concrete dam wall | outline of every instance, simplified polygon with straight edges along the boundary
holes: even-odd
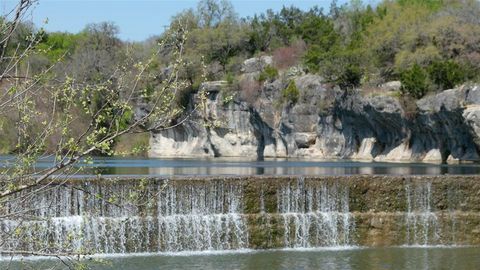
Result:
[[[118,179],[69,180],[58,185],[32,194],[23,193],[5,203],[0,211],[3,217],[0,222],[1,251],[24,251],[96,253],[178,252],[183,251],[288,248],[334,247],[339,246],[454,245],[480,245],[480,176],[406,176],[340,176],[296,177],[254,176],[248,177],[229,177]]]

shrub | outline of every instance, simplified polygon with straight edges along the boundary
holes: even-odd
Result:
[[[294,81],[292,80],[286,88],[282,90],[282,96],[284,100],[293,104],[297,102],[300,94],[298,89]]]
[[[9,115],[10,116],[4,117],[6,116],[0,116],[0,131],[2,135],[0,138],[0,154],[9,154],[13,152],[17,139],[17,130],[15,127],[16,121],[15,123],[14,117]]]
[[[466,71],[458,64],[452,61],[437,61],[429,65],[428,70],[429,76],[432,81],[438,88],[442,90],[446,89],[450,89],[456,86],[456,85],[465,81],[465,75]]]
[[[305,65],[309,70],[311,72],[318,72],[320,68],[320,63],[327,57],[327,53],[324,52],[320,47],[316,45],[312,45],[307,51],[303,58],[303,61]]]
[[[276,68],[281,69],[285,69],[294,66],[298,64],[300,59],[305,54],[306,46],[304,41],[301,40],[294,43],[288,47],[283,47],[276,49],[273,53],[273,61]]]
[[[283,47],[276,49],[273,53],[273,60],[274,62],[276,67],[282,69],[295,65],[298,59],[293,48],[291,47]]]
[[[401,89],[404,94],[408,94],[413,97],[417,99],[423,97],[427,93],[430,88],[430,85],[427,72],[421,67],[417,63],[409,69],[402,72],[400,76],[401,78],[400,80],[402,84],[402,89]]]
[[[415,98],[411,96],[404,96],[406,95],[399,97],[399,101],[405,113],[405,117],[410,120],[412,120],[416,117],[418,108],[417,107],[417,103],[415,102]]]
[[[342,72],[339,77],[338,82],[338,83],[341,88],[351,88],[358,87],[360,84],[363,73],[360,67],[359,67],[355,65],[348,65]]]
[[[258,81],[262,82],[265,81],[271,81],[275,79],[278,75],[278,70],[275,68],[271,66],[266,66],[262,72],[260,74],[258,78]]]

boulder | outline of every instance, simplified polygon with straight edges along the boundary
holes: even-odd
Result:
[[[244,61],[242,65],[241,72],[245,73],[249,73],[258,72],[262,71],[265,67],[273,64],[273,58],[270,56],[261,56],[259,57],[251,58]]]
[[[390,81],[385,83],[380,86],[381,90],[388,91],[396,91],[400,90],[402,85],[400,81]]]

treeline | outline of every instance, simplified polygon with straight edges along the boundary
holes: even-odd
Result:
[[[469,0],[386,0],[374,7],[364,4],[358,0],[353,0],[348,4],[340,6],[334,0],[328,11],[314,7],[307,11],[303,11],[295,7],[285,7],[278,12],[268,11],[250,18],[238,18],[229,2],[223,1],[206,0],[201,2],[196,10],[192,9],[183,12],[174,17],[170,28],[174,30],[183,27],[190,31],[186,50],[190,65],[185,75],[193,85],[201,79],[201,55],[209,66],[208,79],[229,78],[239,72],[241,62],[248,57],[265,54],[274,56],[274,69],[284,69],[299,65],[308,72],[320,74],[325,80],[339,85],[344,88],[365,86],[370,87],[394,80],[402,80],[404,93],[419,99],[428,92],[447,89],[464,82],[478,79],[480,68],[480,7],[479,1]],[[269,74],[276,74],[271,69]]]
[[[344,87],[358,87],[364,85],[377,85],[387,81],[402,80],[405,90],[416,97],[421,97],[428,91],[450,88],[459,83],[478,78],[480,67],[480,5],[476,0],[386,0],[374,7],[364,4],[359,0],[352,0],[349,4],[338,6],[335,0],[328,11],[315,7],[304,11],[292,6],[282,8],[278,13],[271,10],[248,18],[239,18],[230,2],[223,0],[201,0],[196,9],[185,10],[173,17],[168,31],[160,36],[140,43],[125,43],[118,38],[118,28],[112,23],[90,24],[79,34],[64,33],[44,33],[37,46],[38,53],[29,57],[28,68],[33,74],[60,59],[62,64],[57,73],[73,74],[83,80],[104,81],[111,77],[117,67],[130,56],[140,60],[150,53],[155,44],[180,29],[188,31],[188,39],[185,45],[185,57],[188,62],[183,75],[195,88],[202,80],[203,64],[207,64],[207,79],[224,79],[238,73],[242,62],[247,58],[264,54],[274,56],[275,69],[285,69],[300,64],[307,72],[321,74],[326,80]],[[17,28],[15,41],[6,49],[16,50],[24,44],[36,29],[31,25],[23,25]],[[167,67],[172,60],[167,51],[158,58],[157,68]]]

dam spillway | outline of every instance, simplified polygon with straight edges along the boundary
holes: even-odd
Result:
[[[328,176],[311,177],[291,176],[254,176],[249,177],[206,177],[70,179],[34,193],[20,193],[6,202],[0,210],[3,217],[0,221],[0,243],[2,251],[27,251],[87,253],[128,253],[255,249],[335,247],[342,246],[457,245],[480,245],[480,176]]]

